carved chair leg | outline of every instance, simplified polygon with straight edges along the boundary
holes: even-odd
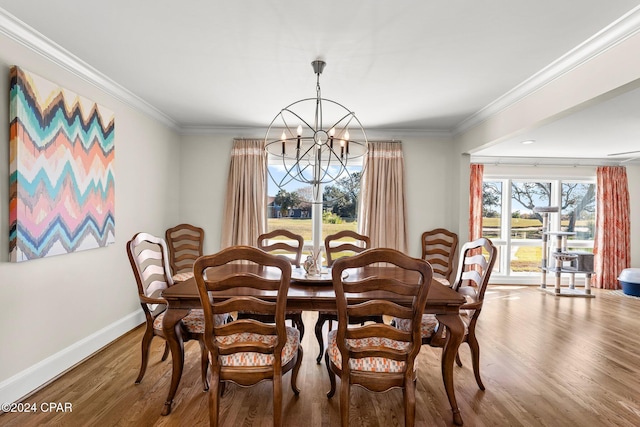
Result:
[[[221,396],[224,391],[224,387],[225,383],[220,381],[219,372],[212,369],[212,387],[209,391],[209,411],[210,427],[218,427],[218,421],[219,405]]]
[[[323,326],[325,321],[323,316],[320,312],[317,319],[315,326],[315,334],[319,347],[319,351],[318,355],[316,359],[317,364],[320,364],[321,362],[324,351],[323,330]]]
[[[344,374],[344,370],[341,379],[340,406],[341,427],[349,427],[349,414],[350,392],[350,385],[348,376]]]
[[[403,391],[404,398],[405,420],[405,427],[413,427],[415,424],[415,407],[416,403],[415,386],[415,382],[410,380],[405,384]]]
[[[482,382],[480,375],[480,365],[479,361],[480,357],[480,350],[478,342],[474,334],[470,333],[467,338],[467,342],[469,346],[471,354],[474,373],[475,378],[478,385],[480,389],[484,391],[485,387]]]
[[[303,357],[303,350],[301,346],[298,346],[297,359],[295,364],[292,370],[291,379],[291,387],[295,395],[299,395],[300,390],[297,386],[297,379],[301,364]]]
[[[209,390],[209,385],[207,377],[209,363],[208,352],[205,344],[203,339],[198,339],[201,349],[201,373],[202,377],[203,389],[205,392]]]
[[[456,362],[459,367],[462,367],[463,365],[460,358],[459,353],[460,352],[456,353]]]
[[[336,385],[335,374],[330,367],[329,355],[328,352],[325,352],[325,361],[326,369],[327,369],[330,381],[330,390],[327,394],[327,398],[331,398],[335,395]]]
[[[146,371],[151,343],[154,336],[153,329],[147,326],[141,345],[141,357],[142,355],[141,365],[138,377],[135,381],[135,384],[139,384],[142,380]]]
[[[165,342],[165,346],[163,354],[161,360],[164,361],[168,358],[168,356],[170,353],[170,348],[168,342]]]
[[[273,421],[274,427],[282,427],[282,377],[280,373],[279,375],[275,375],[272,381],[273,383]]]
[[[296,328],[300,333],[300,338],[301,342],[304,335],[305,329],[304,324],[302,318],[302,313],[297,313],[292,316],[292,320]]]

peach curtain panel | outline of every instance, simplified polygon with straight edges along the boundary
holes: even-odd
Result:
[[[405,195],[404,160],[401,142],[369,142],[369,150],[365,160],[361,191],[361,196],[359,220],[359,232],[369,237],[371,241],[371,247],[382,247],[391,248],[407,253],[406,208]]]
[[[255,246],[259,235],[266,231],[266,196],[267,158],[263,140],[252,140],[238,139],[234,141],[231,156],[227,187],[221,244],[221,248],[237,245],[246,245]]]
[[[480,164],[470,164],[470,188],[469,221],[469,240],[472,241],[482,237],[482,208],[483,186],[483,177],[484,165]]]
[[[619,289],[617,278],[621,271],[630,266],[630,208],[627,176],[625,167],[616,166],[614,167],[597,167],[596,218],[594,252],[595,275],[594,286],[598,288]]]

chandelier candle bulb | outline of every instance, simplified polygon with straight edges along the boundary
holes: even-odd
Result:
[[[286,136],[284,131],[283,131],[281,136],[282,144],[282,154],[284,157],[285,153],[285,146]]]

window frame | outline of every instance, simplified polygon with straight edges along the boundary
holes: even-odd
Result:
[[[542,241],[538,239],[520,239],[512,238],[511,216],[512,212],[512,182],[551,182],[551,195],[550,206],[562,206],[562,183],[579,183],[596,185],[596,173],[595,168],[587,168],[568,173],[557,168],[542,168],[538,171],[531,169],[535,167],[509,167],[485,165],[485,171],[483,175],[483,182],[502,182],[502,187],[500,216],[500,238],[490,238],[499,249],[499,256],[492,277],[492,283],[503,284],[532,284],[539,285],[541,280],[541,271],[533,272],[513,272],[511,268],[513,246],[523,247],[541,247]],[[581,250],[593,250],[594,239],[573,239],[569,241],[569,247]],[[550,230],[560,230],[561,215],[550,215]],[[563,277],[563,281],[569,280],[567,277]]]

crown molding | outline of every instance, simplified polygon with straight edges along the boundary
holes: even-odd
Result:
[[[452,134],[457,136],[476,126],[518,102],[553,81],[634,35],[640,31],[640,6],[637,6],[626,14],[606,27],[517,86],[488,105],[464,120],[453,129]]]
[[[587,167],[591,168],[601,166],[620,166],[629,162],[629,159],[624,159],[618,160],[598,158],[579,158],[557,157],[508,157],[486,156],[478,156],[470,155],[470,163],[476,163],[499,167],[500,166],[523,167],[569,167],[576,168]]]
[[[239,138],[256,138],[261,139],[265,137],[266,127],[236,127],[204,126],[193,125],[191,126],[181,126],[178,131],[184,135],[229,135]],[[368,139],[391,139],[418,138],[428,138],[451,139],[452,135],[449,130],[433,129],[399,129],[377,128],[367,128],[365,131]]]
[[[67,50],[44,36],[5,10],[0,7],[0,33],[28,48],[59,66],[93,85],[122,102],[160,122],[174,130],[179,131],[179,126],[173,119],[97,70]]]

